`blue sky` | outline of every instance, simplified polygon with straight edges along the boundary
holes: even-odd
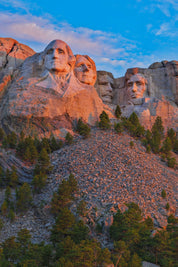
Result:
[[[11,37],[22,43],[27,44],[37,52],[42,51],[49,42],[55,39],[60,39],[67,42],[70,46],[74,54],[87,54],[95,60],[97,70],[104,70],[112,72],[116,78],[124,75],[127,68],[134,67],[147,67],[154,62],[165,60],[178,60],[178,0],[94,0],[77,0],[59,1],[39,0],[0,0],[0,37]]]

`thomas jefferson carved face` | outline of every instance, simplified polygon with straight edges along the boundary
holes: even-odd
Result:
[[[44,52],[45,55],[44,60],[44,64],[46,69],[51,72],[58,73],[68,73],[73,65],[74,65],[75,59],[71,50],[69,46],[64,42],[60,40],[54,40],[47,46]]]
[[[88,56],[84,55],[85,56],[80,55],[76,55],[76,62],[74,70],[75,75],[80,82],[86,84],[90,85],[94,85],[96,80],[96,69],[94,61]]]
[[[134,74],[136,75],[132,75],[127,81],[127,92],[129,99],[134,99],[143,98],[144,94],[146,90],[146,80],[143,76],[139,74]]]

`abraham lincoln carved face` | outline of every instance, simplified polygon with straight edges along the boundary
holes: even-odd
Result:
[[[46,69],[50,72],[56,73],[68,73],[71,69],[73,66],[75,62],[75,58],[69,46],[64,42],[60,40],[54,40],[45,48],[44,53],[44,65]]]
[[[128,79],[126,84],[127,88],[127,94],[129,99],[134,99],[143,98],[144,94],[146,90],[146,80],[142,75],[137,73],[137,74],[130,76],[130,78]]]
[[[75,65],[74,70],[75,75],[80,82],[86,84],[90,85],[94,85],[95,83],[97,74],[96,73],[96,67],[94,62],[89,56],[85,55],[84,56],[80,55],[76,55],[76,61]]]

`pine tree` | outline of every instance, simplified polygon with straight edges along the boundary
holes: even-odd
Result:
[[[100,114],[99,119],[100,117],[99,126],[101,129],[110,129],[111,127],[110,120],[108,114],[104,111]]]
[[[161,149],[166,155],[170,155],[169,154],[172,148],[172,143],[170,138],[168,137],[167,136],[163,143],[163,145]]]
[[[48,154],[45,148],[43,148],[40,153],[38,157],[38,161],[35,167],[34,173],[36,174],[40,174],[41,173],[45,174],[49,173],[52,169],[52,167],[50,163],[50,159]]]
[[[5,133],[3,129],[1,127],[0,130],[0,141],[2,141],[5,135]]]
[[[130,115],[129,120],[136,128],[138,125],[140,125],[138,117],[136,113],[134,112]]]
[[[120,123],[115,123],[114,126],[115,131],[119,134],[121,134],[123,130],[122,124]]]
[[[161,138],[163,137],[164,133],[164,129],[162,121],[162,118],[158,116],[155,121],[154,125],[152,127],[152,134],[154,135],[155,132],[158,132],[160,134]]]
[[[115,110],[115,114],[116,118],[120,118],[120,117],[122,113],[119,105],[118,104]]]
[[[68,132],[66,135],[65,140],[67,144],[72,144],[73,142],[73,136]]]
[[[89,137],[91,130],[89,126],[87,124],[83,123],[82,119],[80,118],[78,121],[76,129],[78,133],[84,137],[85,138]]]
[[[19,189],[17,192],[16,196],[17,200],[17,208],[21,211],[26,211],[28,208],[30,204],[31,206],[32,200],[31,189],[29,185],[30,184],[24,183]]]
[[[169,137],[171,141],[172,145],[172,147],[173,147],[176,140],[176,132],[172,129],[174,128],[170,128],[170,130],[168,127],[167,133],[167,137]]]
[[[12,166],[12,172],[10,174],[10,181],[9,185],[13,187],[15,187],[18,183],[19,182],[18,179],[17,171],[15,167],[16,166]]]

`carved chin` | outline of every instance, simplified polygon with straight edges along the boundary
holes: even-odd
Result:
[[[82,77],[81,82],[89,85],[93,85],[93,79],[89,77]]]

